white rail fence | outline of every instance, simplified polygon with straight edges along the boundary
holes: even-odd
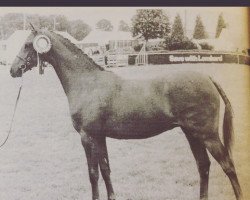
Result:
[[[107,66],[110,67],[115,67],[128,66],[128,54],[111,54],[107,56]]]
[[[148,55],[146,51],[146,43],[144,43],[138,55],[136,56],[135,61],[135,65],[148,65]]]

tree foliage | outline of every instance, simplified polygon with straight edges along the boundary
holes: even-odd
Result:
[[[2,30],[3,35],[3,39],[5,39],[14,32],[13,30],[19,29],[23,29],[23,15],[20,13],[9,13],[7,14],[6,14],[2,17],[0,22],[0,26]]]
[[[221,33],[223,28],[226,28],[226,24],[223,17],[223,14],[221,13],[218,18],[217,24],[216,33],[215,37],[218,38],[219,37]]]
[[[169,34],[170,30],[170,26],[168,16],[160,9],[139,9],[136,11],[136,15],[132,18],[132,28],[133,36],[142,35],[147,42],[149,38],[150,39],[159,38],[163,38],[164,36]]]
[[[128,24],[122,20],[119,22],[119,26],[118,30],[120,31],[129,32],[130,30],[130,28]]]
[[[110,21],[106,19],[101,19],[103,20],[98,21],[96,25],[96,28],[104,31],[112,31],[113,30],[113,26]]]
[[[69,33],[78,40],[81,40],[88,35],[91,30],[90,26],[85,23],[81,20],[75,20],[70,22],[70,28]]]
[[[179,42],[183,41],[185,37],[184,32],[182,21],[180,15],[178,14],[175,18],[172,28],[171,37],[170,35],[171,40],[178,42]]]
[[[165,40],[165,49],[170,50],[189,50],[198,49],[197,45],[191,41],[191,40],[186,37],[181,41],[174,41],[169,38],[171,37],[167,37]]]
[[[26,27],[24,28],[28,29],[32,28],[29,26],[29,23],[32,23],[33,26],[39,28],[41,28],[41,25],[40,24],[42,16],[41,16],[37,14],[33,14],[31,15],[27,15],[26,18],[27,20]]]
[[[50,16],[39,16],[40,26],[41,29],[44,29],[53,30],[53,26],[54,20],[53,21],[54,16],[52,15]]]
[[[59,16],[55,16],[55,22],[56,22],[55,26],[56,30],[61,31],[68,31],[72,28],[70,28],[70,23],[67,18],[63,15],[57,15]]]
[[[49,30],[53,30],[54,28],[54,21],[55,23],[55,29],[58,31],[65,31],[69,32],[72,36],[79,40],[81,40],[89,33],[91,29],[89,25],[85,23],[81,20],[74,20],[70,21],[63,15],[54,15],[46,16],[35,14],[29,14],[31,15],[26,15],[26,24],[25,29],[31,29],[31,28],[28,23],[32,23],[35,27],[40,28],[48,29]],[[9,13],[0,18],[0,26],[1,32],[0,37],[4,37],[0,39],[5,39],[9,37],[15,30],[22,30],[24,27],[24,18],[23,14],[19,13]]]
[[[197,45],[193,43],[190,39],[188,39],[185,35],[181,18],[179,14],[177,14],[174,20],[174,22],[172,27],[172,31],[170,36],[166,36],[165,39],[165,48],[168,50],[182,50],[197,49]]]
[[[205,30],[205,27],[204,26],[201,18],[199,14],[196,19],[195,27],[194,29],[193,38],[196,39],[205,39],[207,38],[207,34]]]

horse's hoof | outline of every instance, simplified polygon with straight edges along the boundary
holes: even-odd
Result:
[[[115,195],[113,194],[107,199],[110,200],[116,200]]]

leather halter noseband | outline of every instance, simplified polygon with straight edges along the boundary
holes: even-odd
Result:
[[[31,56],[29,56],[26,58],[20,57],[22,56],[17,55],[16,57],[21,60],[24,61],[24,65],[22,65],[18,68],[23,71],[22,72],[23,74],[26,69],[28,70],[32,70],[31,61],[30,63],[31,59]],[[37,52],[36,51],[37,55],[37,67],[39,67],[39,73],[40,75],[44,74],[44,68],[45,66],[43,61],[41,60],[40,59],[39,53]]]
[[[16,57],[23,61],[24,61],[24,65],[22,65],[18,68],[24,70],[26,69],[31,70],[32,67],[30,65],[32,64],[30,62],[31,58],[29,55],[26,59],[21,57],[18,55]]]

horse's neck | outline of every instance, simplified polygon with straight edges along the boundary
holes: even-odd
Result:
[[[64,47],[60,44],[57,46],[54,45],[52,50],[48,58],[49,62],[51,63],[55,70],[61,83],[64,90],[68,98],[71,94],[69,93],[78,93],[80,94],[83,87],[87,87],[92,88],[99,87],[96,85],[106,85],[107,80],[108,81],[112,82],[112,80],[117,79],[117,76],[111,72],[101,71],[99,66],[98,66],[90,59],[87,56],[80,53],[70,51],[68,48]]]
[[[67,48],[65,47],[61,44],[53,44],[53,48],[49,54],[47,58],[48,62],[51,63],[55,70],[61,83],[66,94],[67,94],[76,83],[81,79],[82,79],[83,74],[93,75],[98,71],[100,71],[100,69],[94,65],[91,61],[86,55],[82,55],[76,52],[71,51]]]

